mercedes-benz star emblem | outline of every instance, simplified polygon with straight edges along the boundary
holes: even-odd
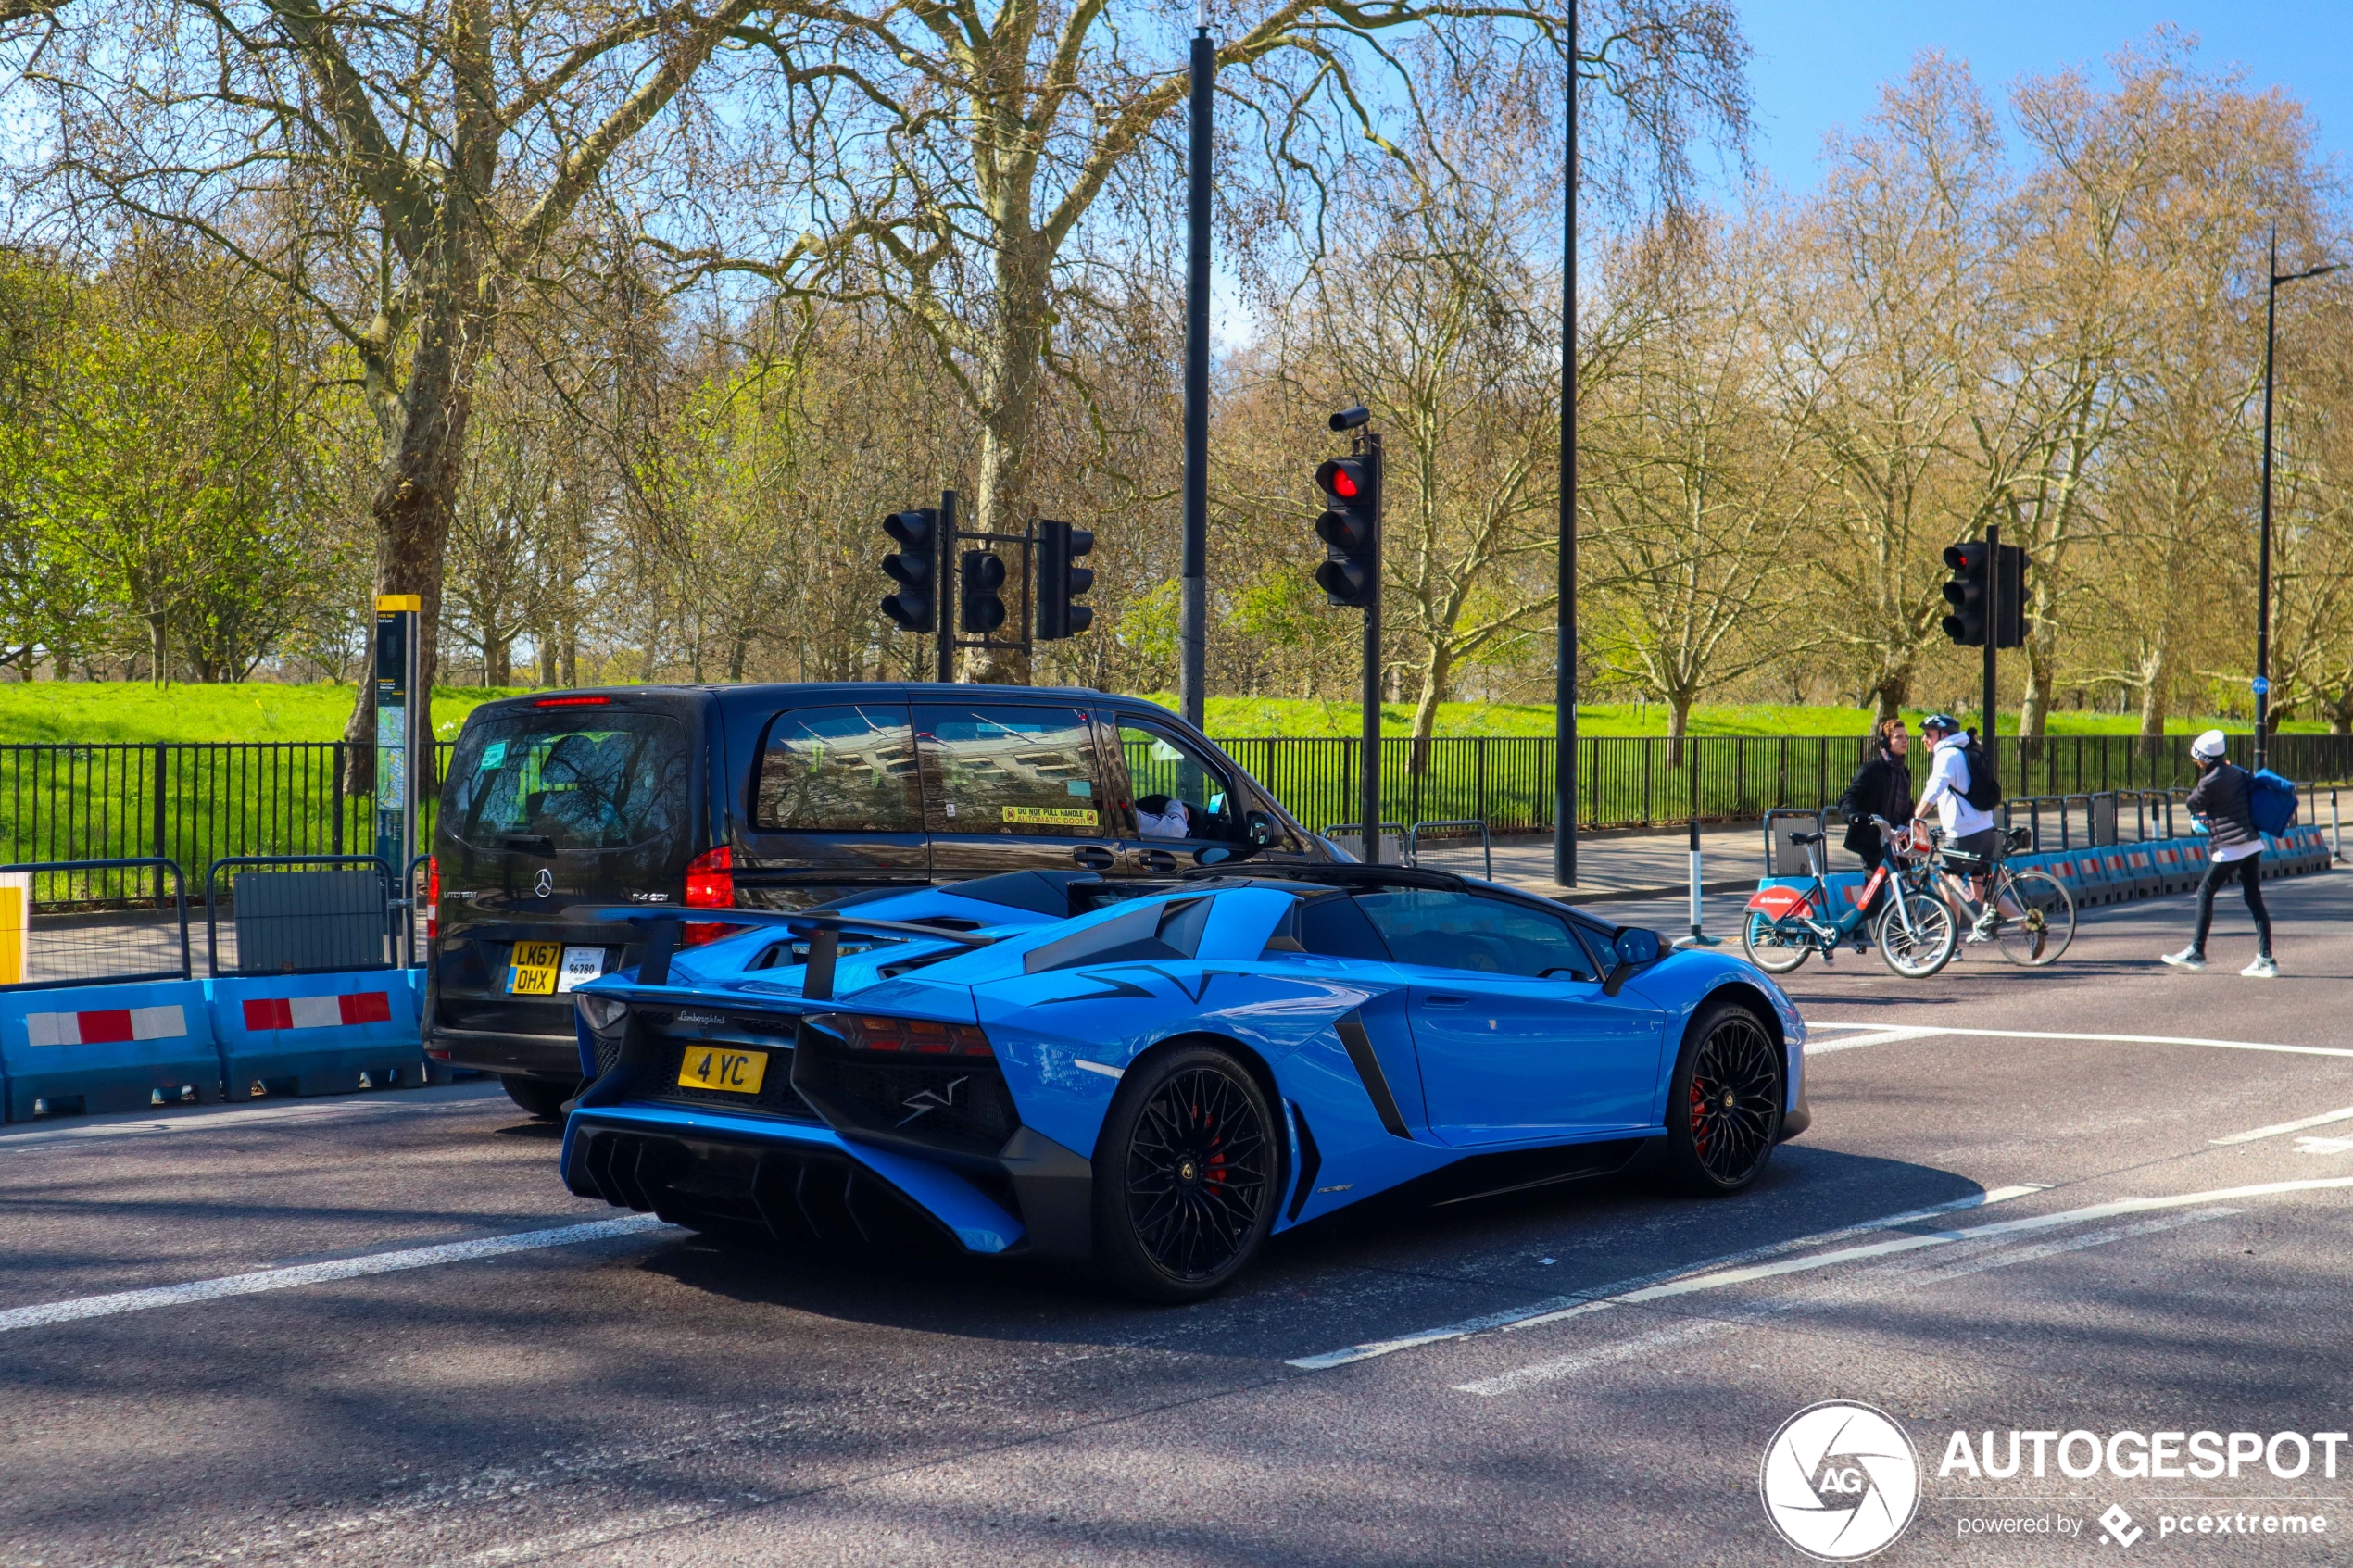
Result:
[[[535,894],[543,898],[552,895],[555,884],[552,870],[542,868],[536,874],[534,884]]]

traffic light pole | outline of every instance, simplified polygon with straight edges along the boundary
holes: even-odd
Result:
[[[954,611],[949,590],[950,568],[957,558],[955,553],[957,494],[951,489],[943,491],[937,536],[937,558],[934,577],[938,600],[937,646],[937,680],[945,684],[954,682],[954,656],[956,641],[950,620]]]
[[[1986,529],[1982,583],[1987,630],[1982,649],[1982,712],[1986,731],[1982,743],[1989,759],[1996,757],[1996,653],[2003,625],[1998,598],[2001,571],[1998,525],[1989,524]]]
[[[1381,504],[1385,481],[1382,435],[1367,432],[1361,437],[1362,448],[1370,458],[1374,525],[1369,555],[1373,589],[1363,608],[1363,644],[1360,802],[1364,863],[1378,864],[1380,860],[1381,583]]]
[[[1188,258],[1179,693],[1182,716],[1198,730],[1204,726],[1205,700],[1207,458],[1209,414],[1209,301],[1211,248],[1212,121],[1216,56],[1204,19],[1191,43],[1188,220]]]

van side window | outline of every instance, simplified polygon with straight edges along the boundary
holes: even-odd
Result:
[[[913,709],[923,764],[929,831],[934,833],[1004,834],[1013,836],[1091,836],[1106,833],[1092,731],[1084,713],[1073,709],[1019,706],[920,706]]]
[[[1116,721],[1118,742],[1128,777],[1137,833],[1140,837],[1215,841],[1234,839],[1235,807],[1224,770],[1209,760],[1198,748],[1179,737],[1123,715]]]
[[[759,763],[754,816],[756,827],[769,831],[922,833],[923,829],[916,754],[907,709],[890,705],[849,705],[789,710],[775,716]]]

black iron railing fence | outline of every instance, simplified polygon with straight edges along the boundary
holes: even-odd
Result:
[[[160,857],[188,866],[246,855],[324,855],[373,852],[371,797],[343,790],[346,747],[341,743],[25,745],[0,746],[0,863]],[[1682,739],[1596,737],[1579,742],[1579,826],[1593,828],[1755,818],[1773,806],[1811,809],[1835,802],[1866,751],[1862,736],[1704,736]],[[1542,736],[1382,741],[1383,820],[1479,819],[1498,833],[1549,831],[1553,819],[1554,743]],[[2016,797],[2183,786],[2194,780],[2185,736],[2001,739],[1996,755],[2006,791]],[[1344,738],[1268,737],[1222,740],[1222,746],[1311,828],[1356,819],[1360,742]],[[2271,766],[2302,784],[2353,783],[2353,736],[2291,734],[2273,737]],[[2251,736],[2233,736],[2233,758],[2246,761]],[[1925,759],[1916,755],[1915,778],[1925,777]],[[442,744],[437,771],[452,748]]]

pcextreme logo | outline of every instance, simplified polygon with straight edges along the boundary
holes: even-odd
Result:
[[[1832,1399],[1808,1407],[1786,1421],[1768,1444],[1760,1468],[1760,1493],[1768,1520],[1791,1546],[1818,1561],[1850,1562],[1870,1557],[1900,1537],[1914,1519],[1920,1498],[1920,1466],[1910,1438],[1890,1415],[1868,1404]]]

